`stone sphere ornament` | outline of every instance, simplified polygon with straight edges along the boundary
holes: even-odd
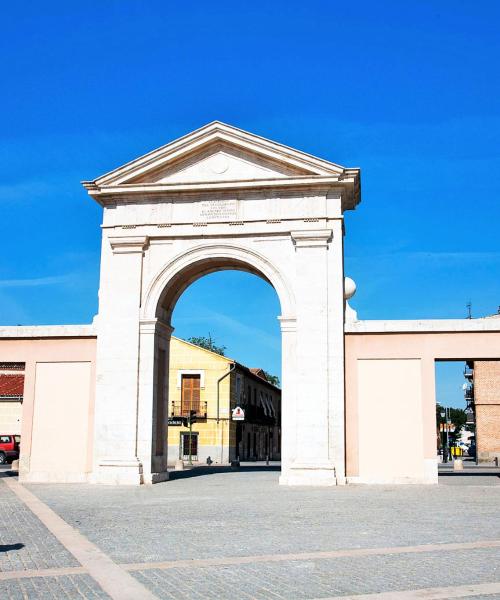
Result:
[[[344,280],[344,299],[348,300],[353,297],[356,291],[356,284],[353,279],[349,277],[345,277]]]

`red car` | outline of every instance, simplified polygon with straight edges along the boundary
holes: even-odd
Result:
[[[20,435],[0,435],[0,464],[10,463],[14,460],[19,458]]]

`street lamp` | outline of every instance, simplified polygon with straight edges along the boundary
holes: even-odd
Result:
[[[448,407],[444,407],[440,414],[443,419],[446,419],[444,424],[446,436],[445,439],[445,445],[443,451],[443,462],[446,463],[448,462],[449,454],[449,427],[451,422],[450,419],[450,410]]]

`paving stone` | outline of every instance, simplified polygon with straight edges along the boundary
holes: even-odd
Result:
[[[278,472],[268,471],[214,473],[201,477],[192,476],[152,486],[134,487],[111,487],[84,485],[28,485],[29,489],[118,563],[137,563],[175,560],[268,555],[349,549],[495,540],[500,539],[500,484],[471,484],[471,476],[461,484],[433,486],[350,486],[335,488],[286,488],[277,485]],[[390,553],[378,555],[254,562],[239,564],[143,569],[130,573],[161,599],[302,600],[335,596],[495,582],[500,580],[500,551],[498,547],[454,551],[446,550],[412,554]],[[87,575],[59,576],[6,581],[0,582],[0,598],[105,598],[101,588]],[[11,523],[11,531],[29,541],[23,569],[75,565],[74,559],[34,567],[49,547],[60,550],[58,543],[5,486],[0,486],[0,502],[11,503],[13,510],[25,516]],[[482,595],[490,600],[496,595]],[[8,536],[9,544],[17,541]]]
[[[17,600],[24,600],[28,598],[31,600],[68,600],[77,599],[79,600],[86,599],[90,600],[110,598],[89,575],[67,575],[58,577],[44,577],[26,578],[4,581],[0,581],[0,596],[2,599]]]
[[[68,522],[76,527],[117,562],[134,562],[331,550],[338,549],[462,542],[477,540],[500,539],[500,486],[401,486],[350,486],[335,488],[289,488],[277,486],[278,472],[245,472],[241,471],[194,477],[138,488],[126,487],[118,488],[82,485],[57,486],[33,485],[28,487]]]
[[[0,571],[15,571],[61,567],[78,566],[78,562],[57,540],[28,508],[0,480]]]
[[[450,554],[437,552],[420,555],[395,555],[313,560],[247,565],[159,570],[146,570],[134,573],[138,579],[160,598],[214,598],[231,600],[235,598],[303,600],[351,594],[364,594],[410,590],[421,588],[453,586],[497,582],[500,575],[500,551],[478,549],[465,552],[461,551]]]

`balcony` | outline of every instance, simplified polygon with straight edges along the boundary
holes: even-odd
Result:
[[[474,400],[474,389],[473,385],[470,385],[465,389],[464,394],[465,400],[468,402],[473,402]]]
[[[170,417],[189,417],[192,411],[194,411],[194,415],[199,419],[207,419],[207,401],[198,401],[200,402],[190,403],[174,402],[170,404]]]
[[[245,411],[245,421],[252,424],[257,424],[271,426],[273,426],[278,423],[276,418],[266,413],[264,409],[261,405],[241,404],[242,407]]]
[[[474,370],[468,366],[465,366],[464,371],[464,378],[468,379],[470,382],[473,378],[474,374]]]

